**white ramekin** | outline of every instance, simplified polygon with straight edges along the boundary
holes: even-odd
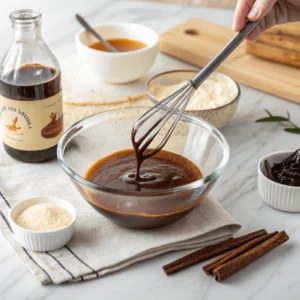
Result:
[[[271,153],[261,158],[258,164],[258,190],[260,195],[264,202],[270,206],[279,210],[290,212],[300,212],[300,187],[296,187],[280,184],[269,179],[265,169],[264,162],[267,158],[272,167],[274,163],[279,163],[292,154],[295,151],[280,151],[278,152]]]
[[[62,247],[68,243],[72,237],[77,214],[74,206],[65,200],[56,197],[46,196],[42,196],[40,197],[36,197],[25,200],[18,203],[12,207],[8,215],[9,222],[11,226],[14,233],[15,238],[20,245],[29,250],[40,252],[43,251],[52,251],[58,249]],[[19,213],[28,207],[40,203],[53,203],[67,210],[72,216],[73,220],[68,226],[58,230],[48,231],[36,231],[28,230],[19,226],[15,223],[15,219]]]
[[[93,49],[87,46],[96,41],[96,40],[93,36],[84,30],[79,31],[76,35],[75,40],[76,45],[79,56],[83,64],[89,71],[94,79],[112,83],[124,83],[134,81],[147,73],[152,66],[158,53],[158,47],[159,37],[157,33],[151,29],[143,25],[132,23],[115,22],[92,26],[104,39],[119,38],[126,38],[136,40],[147,44],[147,47],[135,51],[114,53],[101,51]]]

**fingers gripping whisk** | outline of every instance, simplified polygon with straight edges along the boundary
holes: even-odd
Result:
[[[191,81],[161,101],[137,120],[134,124],[131,137],[132,139],[132,143],[136,151],[142,159],[149,158],[157,153],[165,146],[168,141],[178,122],[196,89]],[[160,131],[174,115],[177,115],[168,128],[166,134],[161,139],[157,147],[153,150],[146,151]],[[158,114],[160,117],[157,119]]]

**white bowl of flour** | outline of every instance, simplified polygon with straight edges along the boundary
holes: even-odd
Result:
[[[67,244],[72,237],[77,214],[74,206],[67,201],[56,197],[46,196],[39,196],[21,201],[11,208],[8,216],[9,222],[14,233],[15,238],[20,245],[29,250],[40,252],[47,251],[52,251],[60,248]]]

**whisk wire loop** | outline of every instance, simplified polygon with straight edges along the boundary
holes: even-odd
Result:
[[[188,85],[186,85],[184,86],[173,93],[169,96],[164,99],[158,103],[152,108],[143,114],[135,123],[133,127],[133,131],[134,130],[137,132],[144,123],[152,116],[158,111],[164,107],[166,107],[169,102],[170,102],[184,90]]]
[[[195,87],[189,82],[178,90],[169,96],[159,103],[146,113],[134,124],[134,128],[132,136],[132,140],[135,144],[141,156],[145,159],[154,155],[160,151],[164,147],[177,124],[186,107],[188,104],[191,97],[195,90]],[[159,144],[158,147],[150,152],[144,153],[148,147],[157,135],[162,128],[170,119],[174,114],[178,114],[176,118],[168,130],[167,133]],[[164,110],[165,112],[138,140],[139,141],[135,141],[136,136],[136,132],[140,129],[142,125],[150,119],[158,110]],[[171,105],[167,105],[171,103]]]
[[[156,127],[162,122],[161,121],[171,112],[173,115],[173,110],[176,109],[177,105],[175,105],[179,102],[175,101],[174,102],[171,106],[166,106],[176,98],[176,96],[181,95],[176,93],[176,94],[172,99],[169,95],[170,98],[168,102],[162,107],[160,107],[163,111],[165,106],[166,107],[168,108],[165,113],[160,119],[156,121],[152,127],[136,142],[141,145],[143,141],[146,137],[148,134],[148,132],[150,132]],[[145,120],[146,122],[150,117],[150,116]],[[164,122],[163,124],[165,124]]]
[[[165,146],[174,130],[185,109],[189,102],[189,101],[193,94],[195,90],[191,89],[188,93],[185,99],[181,101],[180,106],[183,102],[183,105],[178,113],[176,118],[168,130],[166,134],[160,143],[155,149],[148,153],[144,154],[143,155],[144,160],[145,159],[150,157],[156,154]],[[158,127],[154,136],[150,143],[147,142],[148,146],[141,148],[143,154],[144,152],[158,133],[163,126],[171,117],[174,113],[174,111],[163,124],[163,125]]]

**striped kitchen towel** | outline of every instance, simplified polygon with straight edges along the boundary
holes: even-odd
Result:
[[[3,194],[0,198],[0,229],[8,241],[13,247],[30,272],[43,284],[53,283],[57,284],[69,281],[76,282],[100,277],[119,270],[135,263],[170,251],[199,248],[216,243],[229,238],[241,227],[223,208],[218,202],[208,199],[188,216],[168,226],[151,230],[136,230],[123,228],[114,224],[95,211],[83,200],[60,167],[57,161],[53,161],[41,164],[23,164],[15,161],[7,156],[0,146],[0,188]],[[10,207],[19,201],[37,195],[48,195],[61,197],[71,202],[77,209],[77,218],[74,235],[68,245],[56,251],[39,253],[33,252],[22,248],[15,240],[9,224],[7,218]]]

